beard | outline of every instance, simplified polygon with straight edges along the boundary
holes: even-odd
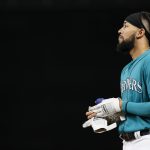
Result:
[[[122,42],[117,44],[117,48],[116,51],[120,53],[127,54],[131,51],[130,50],[134,48],[135,38],[135,34],[132,35],[126,40]]]

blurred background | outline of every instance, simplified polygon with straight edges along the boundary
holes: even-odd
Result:
[[[102,149],[107,150],[111,149],[120,150],[122,145],[118,135],[117,129],[101,134],[97,134],[93,132],[92,128],[82,129],[82,123],[86,121],[85,113],[89,105],[94,105],[94,100],[100,97],[107,98],[120,96],[120,87],[119,83],[121,70],[130,60],[129,56],[120,55],[115,51],[117,42],[118,35],[117,31],[121,27],[125,17],[131,13],[139,11],[150,11],[149,1],[144,0],[140,1],[132,0],[133,1],[125,0],[75,0],[22,0],[7,0],[5,1],[0,1],[0,41],[1,79],[1,84],[0,125],[1,130],[0,135],[1,139],[0,144],[0,149],[27,150],[81,150]]]

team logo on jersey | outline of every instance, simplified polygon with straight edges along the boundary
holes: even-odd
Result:
[[[131,78],[127,78],[126,80],[122,81],[121,82],[121,93],[122,93],[127,90],[130,90],[135,91],[139,93],[142,93],[142,87],[141,82],[137,81],[136,80]]]

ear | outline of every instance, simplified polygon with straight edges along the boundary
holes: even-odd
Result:
[[[145,34],[145,29],[141,28],[142,29],[138,29],[136,36],[137,40],[138,39],[142,38]]]

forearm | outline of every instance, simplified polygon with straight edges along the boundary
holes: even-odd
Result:
[[[123,112],[132,114],[140,116],[150,117],[150,102],[138,103],[132,102],[122,101],[122,106],[121,107]]]

